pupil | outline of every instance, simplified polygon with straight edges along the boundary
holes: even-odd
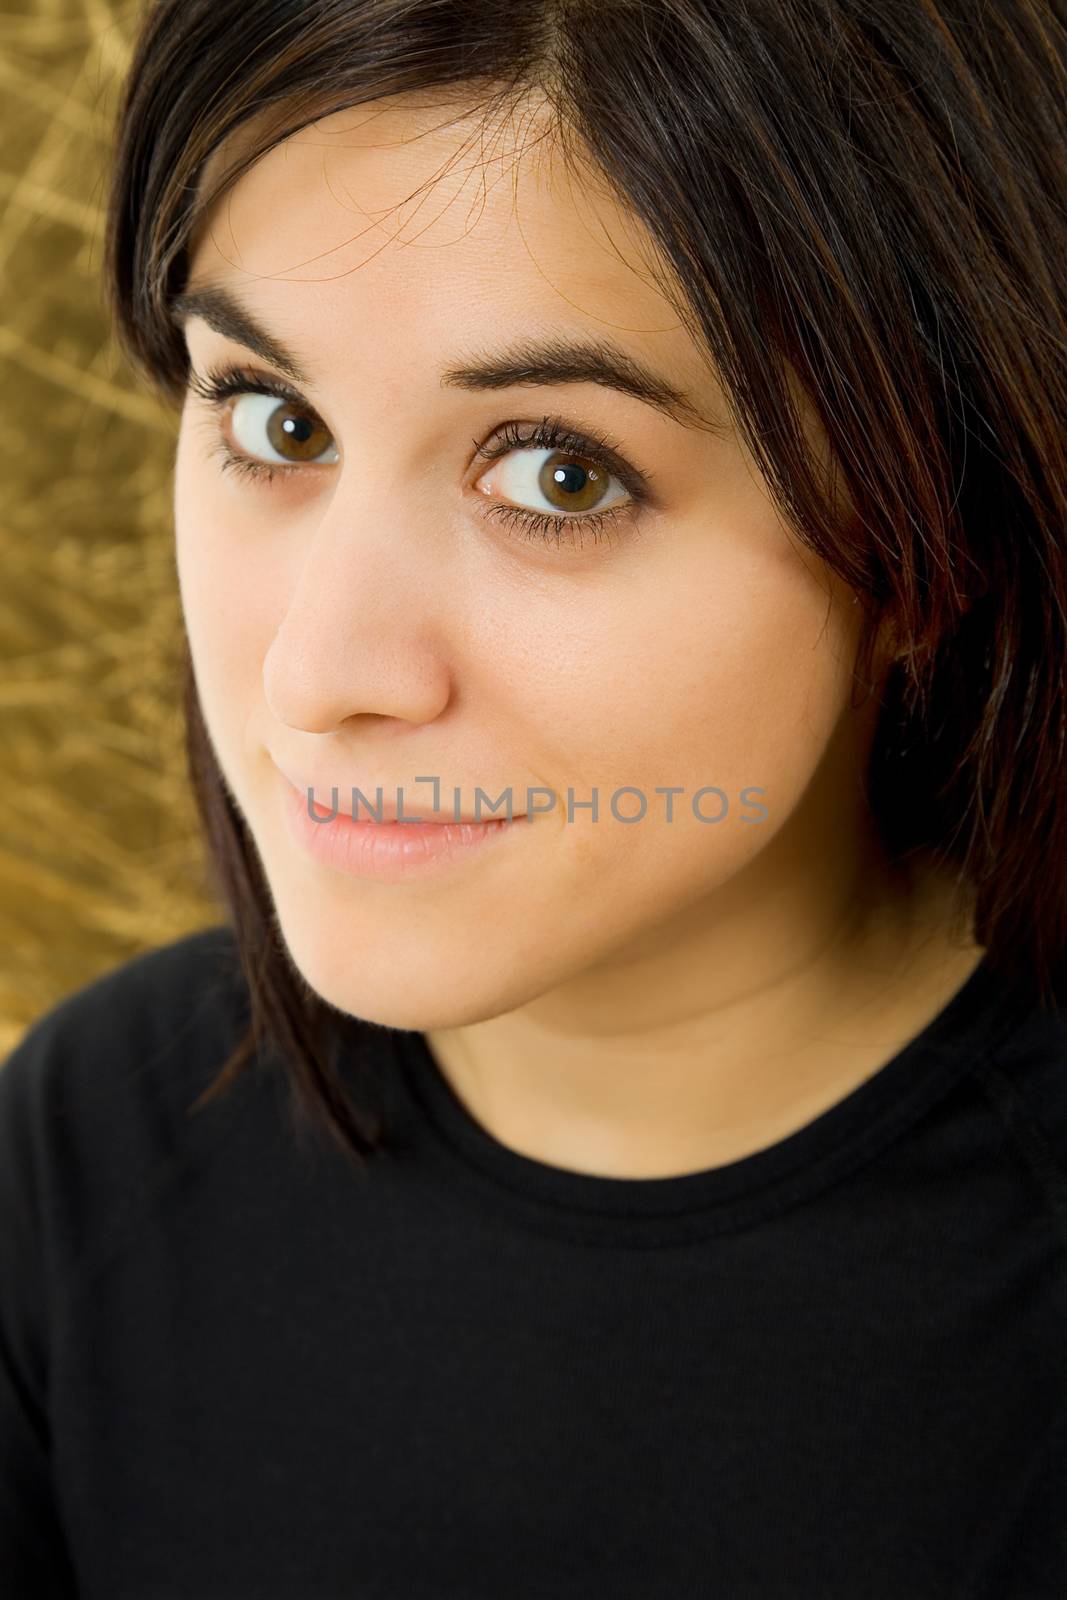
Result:
[[[553,472],[553,480],[569,493],[575,494],[580,493],[584,485],[584,481],[573,482],[571,475],[577,474],[580,480],[584,480],[587,475],[583,468],[573,465],[556,467]]]
[[[307,419],[294,418],[290,417],[283,420],[282,429],[289,437],[295,439],[299,443],[306,443],[313,430]]]

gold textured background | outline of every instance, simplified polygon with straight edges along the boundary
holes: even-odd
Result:
[[[0,520],[0,1059],[14,1046],[29,1023],[78,986],[135,954],[222,919],[206,887],[181,744],[177,678],[181,625],[173,550],[171,472],[177,418],[134,381],[112,338],[101,286],[104,205],[115,114],[142,6],[95,0],[1,0],[0,27],[0,433],[3,442]]]

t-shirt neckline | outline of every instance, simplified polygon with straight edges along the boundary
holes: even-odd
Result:
[[[984,954],[969,976],[928,1023],[888,1060],[841,1099],[777,1142],[727,1163],[685,1174],[643,1178],[602,1176],[559,1167],[521,1153],[502,1143],[472,1115],[443,1075],[422,1032],[390,1030],[402,1085],[419,1125],[454,1171],[474,1180],[486,1198],[509,1199],[534,1223],[577,1238],[653,1244],[700,1236],[746,1225],[816,1192],[872,1158],[918,1119],[1017,1024],[1021,1012],[1012,994],[1001,987]]]

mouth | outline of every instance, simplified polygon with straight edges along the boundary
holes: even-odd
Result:
[[[525,813],[512,812],[510,817],[483,816],[441,807],[427,815],[424,808],[412,808],[403,795],[401,785],[390,786],[381,784],[364,789],[357,785],[324,787],[299,779],[275,762],[276,767],[289,786],[299,794],[310,817],[320,826],[332,821],[368,824],[381,828],[397,825],[407,828],[417,825],[434,826],[480,826],[484,823],[504,822],[524,817]],[[346,795],[352,800],[354,788],[359,794],[358,815],[354,815],[352,804],[342,804],[342,797]],[[396,795],[399,803],[386,798],[391,794]]]
[[[307,795],[286,779],[281,786],[285,822],[291,838],[304,854],[320,864],[352,876],[396,880],[436,870],[455,868],[499,847],[502,839],[518,837],[526,831],[517,822],[529,820],[528,816],[471,821],[446,821],[409,820],[401,807],[401,815],[386,816],[380,821],[358,819],[331,806],[309,809]]]

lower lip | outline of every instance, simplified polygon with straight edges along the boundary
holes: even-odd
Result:
[[[315,859],[339,871],[358,877],[399,880],[465,861],[491,849],[494,841],[515,831],[516,823],[527,820],[524,816],[479,823],[446,823],[357,821],[340,812],[330,820],[314,821],[308,813],[307,795],[283,779],[285,818],[293,840]]]

